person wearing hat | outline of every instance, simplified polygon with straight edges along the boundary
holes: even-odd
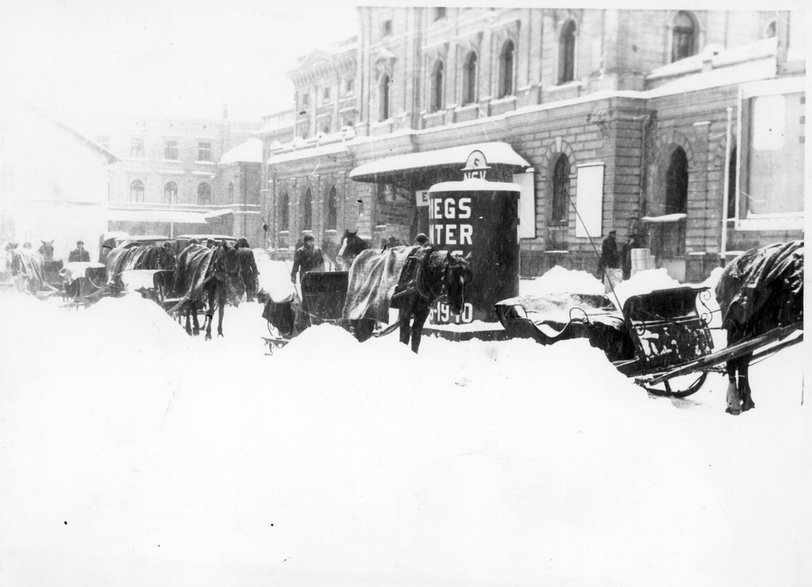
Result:
[[[259,273],[254,255],[246,238],[242,237],[237,240],[235,247],[237,250],[238,259],[240,264],[240,271],[246,295],[246,300],[251,303],[257,294],[258,290],[258,277]]]
[[[598,266],[598,270],[599,278],[604,281],[606,291],[609,292],[613,286],[622,281],[622,275],[616,238],[616,230],[611,230],[608,235],[603,241]]]
[[[90,257],[88,251],[84,249],[84,243],[81,239],[76,242],[77,248],[69,253],[68,263],[77,262],[90,262]]]
[[[414,245],[421,246],[429,246],[429,239],[427,235],[423,233],[420,233],[415,236]]]
[[[295,251],[293,261],[293,267],[291,273],[291,282],[295,284],[298,276],[300,281],[306,272],[311,271],[322,271],[324,266],[323,254],[320,248],[315,247],[315,237],[309,233],[303,236],[303,245]]]

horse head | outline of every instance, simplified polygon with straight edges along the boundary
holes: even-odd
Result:
[[[462,313],[465,303],[466,288],[473,278],[473,274],[470,268],[470,253],[466,258],[456,254],[449,253],[446,258],[443,276],[443,285],[449,306],[454,313]]]
[[[55,239],[50,240],[52,241],[47,241],[41,240],[41,245],[38,250],[45,260],[49,260],[53,259],[53,254],[54,250],[53,243]]]

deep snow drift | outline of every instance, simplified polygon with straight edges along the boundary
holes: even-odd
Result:
[[[613,369],[600,352],[577,340],[544,347],[525,340],[458,343],[425,338],[418,357],[391,336],[360,344],[339,327],[315,326],[270,357],[258,338],[266,331],[258,303],[226,309],[224,339],[191,338],[156,306],[135,296],[103,300],[85,311],[68,311],[14,293],[2,296],[0,354],[0,585],[195,585],[563,585],[628,586],[809,585],[812,581],[812,507],[812,422],[808,405],[800,405],[803,352],[799,344],[752,368],[755,410],[735,418],[724,413],[725,379],[712,374],[700,393],[680,401],[651,397]]]

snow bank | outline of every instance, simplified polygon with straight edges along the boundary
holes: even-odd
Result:
[[[542,295],[552,293],[573,293],[603,295],[604,291],[604,285],[591,274],[581,270],[569,270],[556,265],[539,277],[532,280],[520,280],[520,295]]]
[[[668,275],[666,269],[661,268],[641,271],[631,276],[630,279],[623,281],[614,288],[615,293],[617,296],[621,307],[630,296],[649,293],[656,290],[678,287],[682,284]]]
[[[264,327],[259,303],[225,310],[225,337],[208,342],[189,336],[156,306],[135,296],[104,300],[85,311],[67,311],[11,293],[0,300],[0,358],[0,495],[0,584],[121,585],[527,585],[803,585],[811,583],[812,511],[802,504],[812,488],[812,428],[809,409],[800,405],[802,351],[796,346],[750,369],[757,409],[736,419],[724,414],[724,377],[712,375],[702,391],[682,401],[648,397],[581,339],[545,347],[528,340],[455,342],[425,337],[418,357],[392,335],[361,344],[335,325],[315,326],[269,357],[257,337]]]

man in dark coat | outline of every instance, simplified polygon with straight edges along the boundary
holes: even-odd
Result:
[[[319,271],[323,269],[324,262],[322,252],[320,248],[315,247],[315,238],[311,235],[305,235],[303,241],[303,245],[295,251],[293,261],[293,267],[291,273],[291,282],[295,283],[298,275],[300,281],[306,272],[311,271]]]
[[[242,237],[237,241],[236,245],[242,278],[245,288],[247,302],[253,301],[258,291],[258,274],[259,274],[254,255],[246,238]]]
[[[84,249],[84,244],[80,239],[77,243],[77,248],[69,253],[68,263],[77,262],[90,262],[90,257],[88,251]]]
[[[614,286],[622,280],[622,271],[620,268],[620,261],[616,238],[616,231],[612,229],[602,243],[600,259],[599,258],[598,269],[599,278],[604,282],[606,293],[612,290]]]

